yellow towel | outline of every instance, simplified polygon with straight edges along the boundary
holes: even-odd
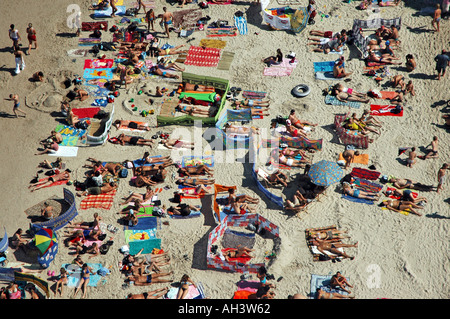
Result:
[[[202,47],[207,47],[211,48],[224,49],[226,45],[226,41],[214,39],[202,39],[200,42],[199,46]]]
[[[368,165],[369,159],[369,154],[362,154],[358,155],[355,155],[352,163],[362,164],[364,165]],[[341,152],[339,155],[338,161],[345,161]]]

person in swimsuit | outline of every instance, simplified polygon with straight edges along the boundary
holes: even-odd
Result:
[[[358,245],[358,241],[354,244],[332,243],[317,238],[312,240],[312,244],[315,245],[320,252],[325,255],[329,255],[325,252],[327,251],[335,255],[353,260],[355,258],[352,256],[350,256],[344,252],[338,249],[341,248],[348,248],[352,247],[356,248]]]
[[[186,141],[181,140],[182,137],[180,135],[179,139],[163,139],[159,142],[162,144],[167,148],[171,149],[176,148],[187,148],[194,149],[194,143]]]
[[[211,185],[215,183],[215,180],[213,179],[201,179],[191,178],[183,177],[185,178],[181,178],[176,181],[176,184],[190,187],[194,187],[194,188],[198,185]]]
[[[9,37],[13,42],[13,51],[18,44],[21,39],[20,35],[17,29],[15,29],[15,25],[13,24],[10,25],[9,33]]]
[[[54,295],[55,297],[58,291],[61,297],[62,296],[64,288],[64,285],[67,285],[68,281],[67,272],[65,268],[61,268],[60,270],[60,274],[57,278],[56,285],[54,292]],[[60,288],[60,292],[59,290]]]
[[[369,50],[369,52],[368,61],[373,62],[389,64],[397,65],[401,65],[403,63],[401,62],[396,62],[392,60],[396,60],[396,58],[390,57],[378,57],[373,50]]]
[[[163,272],[150,274],[140,275],[136,275],[128,276],[127,279],[129,281],[133,281],[135,286],[146,286],[155,283],[160,283],[173,282],[173,280],[169,279],[163,279],[159,277],[161,277],[168,276],[173,274],[173,271],[169,272]]]
[[[305,138],[307,138],[307,136],[306,132],[302,129],[298,129],[293,126],[290,120],[286,120],[286,132],[292,136],[293,137],[297,137],[301,136]]]
[[[382,193],[386,196],[389,196],[400,197],[400,200],[408,202],[412,202],[414,204],[419,203],[423,201],[428,203],[428,200],[424,197],[418,197],[420,196],[414,197],[412,191],[408,189],[404,190],[395,189],[393,190],[388,190]],[[419,207],[413,206],[414,207],[418,208]]]
[[[116,6],[116,4],[118,0],[110,0],[110,2],[109,2],[112,9],[112,12],[111,17],[115,17],[116,16],[115,14],[118,10]]]
[[[266,58],[261,61],[266,64],[269,68],[272,65],[277,65],[281,64],[283,59],[283,55],[280,49],[277,49],[277,53],[276,56],[271,56]]]
[[[439,32],[440,30],[441,11],[440,5],[441,4],[436,4],[436,10],[435,10],[433,15],[433,19],[431,23],[436,32]]]
[[[343,68],[344,58],[342,55],[335,63],[333,67],[333,76],[336,78],[342,78],[350,76],[353,72],[346,72],[344,66]]]
[[[301,120],[296,117],[295,111],[296,110],[292,109],[289,114],[288,119],[291,123],[291,124],[297,128],[299,128],[305,130],[305,126],[308,126],[315,127],[319,124],[315,123],[312,123],[304,120],[304,121]],[[312,128],[311,130],[313,130]]]
[[[196,289],[196,285],[195,284],[190,278],[187,274],[184,274],[181,279],[179,288],[176,299],[183,299],[187,296],[188,292],[189,285],[193,285]]]
[[[352,296],[347,296],[339,293],[331,292],[330,293],[326,292],[320,288],[318,288],[316,292],[317,294],[317,299],[354,299],[354,297]]]
[[[345,288],[348,287],[353,288],[353,286],[349,284],[346,278],[338,271],[336,274],[331,277],[330,281],[330,285],[332,288],[336,288],[341,289],[345,291],[350,294],[352,292]]]
[[[413,203],[408,201],[404,201],[392,199],[388,199],[390,200],[383,201],[380,205],[381,207],[385,207],[390,210],[397,212],[407,211],[419,216],[423,215],[419,213],[414,209],[417,208],[422,209],[423,207],[416,205]]]
[[[91,222],[87,222],[85,221],[76,223],[72,223],[72,221],[69,221],[67,225],[64,227],[71,228],[90,229],[98,229],[100,221],[102,219],[97,212],[93,214],[93,216],[94,220]]]
[[[323,240],[327,240],[340,239],[349,238],[351,237],[343,234],[347,234],[347,231],[343,230],[333,229],[330,230],[313,232],[310,233],[311,238],[319,239]]]
[[[253,100],[245,98],[244,100],[240,101],[236,101],[233,103],[237,106],[243,107],[246,106],[251,107],[255,106],[262,107],[269,107],[270,103],[269,101],[261,101]]]
[[[160,288],[152,291],[141,293],[143,294],[134,294],[130,293],[127,297],[127,299],[158,299],[165,295],[169,290],[168,286],[164,288]]]
[[[180,176],[185,175],[189,177],[194,176],[205,175],[205,174],[210,176],[211,178],[215,172],[207,166],[203,164],[201,165],[185,167],[178,166],[178,172]]]
[[[154,31],[154,23],[155,17],[154,10],[152,8],[148,10],[150,11],[146,11],[145,18],[147,22],[147,31],[149,32],[151,26],[151,30]]]
[[[238,245],[238,247],[236,248],[229,248],[227,251],[223,253],[224,258],[229,262],[231,257],[232,258],[249,257],[251,258],[256,257],[251,254],[254,250],[244,246]]]
[[[360,122],[366,125],[373,125],[379,127],[383,126],[382,125],[382,123],[375,118],[375,117],[371,115],[370,111],[366,109],[365,111],[364,109],[362,116],[358,119],[359,121]]]
[[[150,186],[147,186],[146,188],[146,192],[145,194],[133,193],[128,196],[128,198],[126,198],[124,202],[121,203],[121,205],[127,204],[132,201],[134,201],[138,199],[142,202],[145,202],[149,200],[154,196],[154,192]]]
[[[446,175],[446,170],[448,169],[449,165],[448,163],[444,163],[440,169],[439,168],[437,176],[438,182],[438,186],[437,184],[436,192],[439,193],[443,188],[443,184],[445,183]]]
[[[77,196],[80,197],[90,195],[99,195],[108,193],[116,189],[117,189],[118,185],[114,182],[111,182],[106,184],[103,186],[99,187],[93,186],[95,187],[90,187],[86,190],[80,193],[77,193]]]
[[[425,160],[425,159],[434,158],[438,158],[438,137],[434,135],[433,139],[430,144],[426,146],[425,150],[429,152],[424,156],[418,156],[418,158]],[[431,146],[431,150],[428,150],[428,147]]]
[[[78,287],[76,288],[74,292],[73,297],[75,297],[80,289],[83,289],[83,293],[82,298],[85,298],[87,291],[88,284],[90,279],[90,274],[93,273],[93,269],[90,267],[85,263],[82,267],[81,270],[81,276]]]
[[[30,185],[29,186],[31,192],[49,186],[55,182],[66,180],[70,180],[71,176],[71,174],[70,176],[71,170],[69,169],[64,170],[66,171],[61,172],[58,174],[44,178],[40,181],[37,182]]]
[[[11,101],[13,101],[13,112],[17,118],[19,117],[17,113],[18,112],[22,113],[26,118],[27,113],[23,111],[19,108],[20,106],[19,98],[18,94],[11,94],[10,93],[9,98],[5,98],[4,100]]]
[[[121,145],[125,145],[127,143],[130,145],[153,146],[153,140],[149,139],[144,139],[143,137],[137,136],[128,136],[123,133],[117,137]]]
[[[307,156],[305,151],[301,149],[295,149],[297,150],[290,149],[287,147],[280,147],[282,148],[281,153],[283,156],[294,158],[299,155],[303,158],[309,159],[309,156]]]
[[[176,111],[184,113],[190,115],[206,117],[210,117],[210,112],[209,110],[199,109],[201,108],[191,106],[183,105],[179,104],[181,105],[177,105],[175,108]]]
[[[169,27],[172,23],[173,18],[173,14],[171,12],[167,11],[167,7],[163,7],[163,12],[164,12],[161,16],[161,20],[160,24],[163,25],[168,38],[170,38],[169,29]]]
[[[380,198],[380,194],[376,193],[368,192],[358,189],[353,189],[349,183],[345,182],[343,184],[343,193],[356,198],[366,199],[374,201],[378,200]]]
[[[240,126],[236,126],[229,123],[227,123],[224,125],[224,129],[227,134],[248,134],[252,133],[255,134],[259,134],[259,129],[254,127],[249,128],[249,127]]]
[[[370,101],[367,94],[363,93],[356,92],[355,90],[346,87],[340,83],[336,85],[335,85],[332,90],[332,95],[336,96],[337,99],[341,101],[353,101],[367,103]]]
[[[387,182],[392,183],[395,188],[400,189],[408,188],[408,189],[425,191],[429,191],[434,187],[425,185],[418,183],[409,179],[403,179],[392,177]]]
[[[30,23],[29,22],[28,27],[26,30],[27,34],[27,38],[29,42],[29,44],[27,54],[30,55],[32,45],[34,42],[35,48],[36,51],[38,48],[36,35],[36,31],[32,25],[32,23]]]
[[[148,131],[150,130],[150,127],[148,125],[142,124],[139,123],[134,121],[120,120],[118,119],[112,124],[118,129],[122,126],[127,128]]]
[[[156,75],[158,75],[167,78],[173,78],[178,79],[180,75],[169,73],[167,71],[163,71],[157,66],[159,65],[155,65],[150,69],[149,73]],[[168,48],[167,50],[169,50]],[[164,51],[163,49],[162,51]]]

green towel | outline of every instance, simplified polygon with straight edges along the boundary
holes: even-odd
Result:
[[[214,92],[208,93],[210,94],[202,93],[190,93],[182,92],[179,97],[180,100],[184,98],[185,97],[192,97],[195,99],[210,102],[214,102],[215,100],[216,93]]]

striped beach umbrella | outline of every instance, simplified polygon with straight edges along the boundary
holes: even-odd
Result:
[[[45,254],[53,245],[57,244],[57,238],[55,234],[52,229],[48,228],[41,228],[41,229],[37,231],[34,238],[35,244],[35,246],[39,249],[42,254]]]
[[[311,182],[317,185],[322,186],[328,186],[337,182],[344,176],[344,172],[336,162],[327,161],[323,160],[312,165],[308,173],[309,177],[311,178]]]

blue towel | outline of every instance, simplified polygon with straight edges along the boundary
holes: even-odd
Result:
[[[144,165],[145,166],[150,166],[154,164],[161,164],[162,162],[148,163],[144,164],[145,160],[143,159],[136,159],[138,160],[134,160],[133,163],[134,167],[139,167]],[[153,156],[150,158],[155,158],[162,157],[162,155],[156,155],[158,156]]]
[[[342,199],[343,198],[353,202],[361,203],[370,205],[374,205],[374,201],[366,199],[357,198],[349,195],[342,195]]]
[[[97,274],[98,270],[102,268],[102,264],[96,263],[87,263],[88,266],[92,268],[92,272],[90,275],[90,279],[88,283],[88,286],[92,287],[96,287],[101,277],[101,276]],[[79,283],[81,276],[81,268],[77,269],[79,270],[73,271],[68,271],[68,281],[67,286],[70,287],[77,287]],[[63,264],[62,267],[66,269],[71,265],[74,265],[72,264]]]
[[[158,224],[159,225],[157,217],[141,217],[143,218],[139,218],[138,223],[137,225],[131,226],[124,226],[124,230],[144,230],[149,229],[158,228]]]
[[[238,30],[241,35],[245,35],[248,33],[247,22],[245,18],[244,17],[240,17],[234,16],[235,26],[236,26]]]
[[[322,62],[314,62],[314,72],[322,72],[333,71],[333,66],[334,68],[335,61],[326,61]],[[344,67],[345,67],[345,62],[341,65]]]
[[[201,216],[201,211],[191,210],[190,214],[188,216],[176,215],[171,215],[169,214],[170,217],[176,219],[185,219],[199,217]]]
[[[348,295],[348,293],[342,290],[329,287],[332,275],[321,276],[323,275],[317,275],[313,274],[312,276],[311,274],[310,289],[310,297],[311,299],[315,299],[316,295],[316,290],[320,288],[322,288],[323,291],[331,293],[331,292],[335,293],[339,293],[343,295]],[[350,278],[346,277],[347,281]]]
[[[318,80],[339,80],[342,78],[338,78],[334,77],[333,73],[332,71],[328,71],[322,72],[324,71],[319,71],[315,73],[315,78]]]

